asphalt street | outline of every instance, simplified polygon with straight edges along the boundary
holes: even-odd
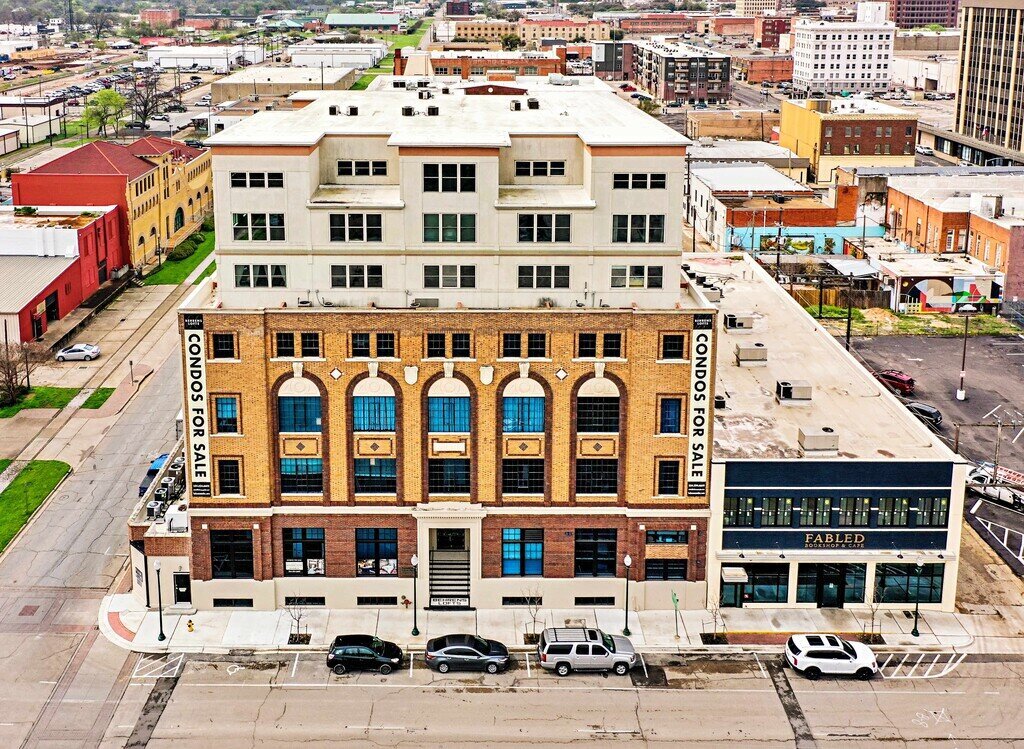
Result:
[[[910,657],[916,668],[882,657],[883,675],[870,682],[828,678],[812,684],[782,665],[779,655],[701,656],[650,655],[627,677],[575,674],[563,679],[521,663],[507,673],[493,676],[473,674],[437,675],[416,661],[413,668],[384,677],[374,674],[332,675],[317,654],[286,655],[278,659],[228,658],[198,661],[175,655],[141,662],[127,692],[150,695],[129,745],[151,747],[246,747],[302,744],[430,747],[547,746],[608,741],[684,746],[741,747],[861,747],[921,745],[938,746],[1011,746],[1024,739],[1018,716],[1024,663],[975,658],[948,660],[949,653]]]

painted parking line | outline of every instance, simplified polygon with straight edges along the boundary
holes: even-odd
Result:
[[[768,678],[768,674],[757,653],[755,651],[754,656],[760,671],[760,678]]]
[[[979,524],[983,526],[994,541],[1003,547],[1018,560],[1024,563],[1024,533],[1020,530],[1006,527],[985,519],[978,519]]]
[[[525,652],[525,660],[527,672],[527,677],[531,679],[531,671],[530,656],[529,652]]]
[[[160,678],[173,678],[178,676],[184,660],[184,652],[167,656],[147,657],[142,657],[136,665],[131,678],[135,679]]]
[[[645,680],[649,680],[649,675],[645,660],[642,653],[638,653],[641,663],[644,672]]]
[[[902,658],[898,658],[899,654],[888,654],[885,660],[879,667],[879,673],[883,678],[892,680],[901,679],[933,679],[949,676],[966,658],[968,654],[952,652],[902,653]]]

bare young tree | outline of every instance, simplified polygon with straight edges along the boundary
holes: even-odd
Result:
[[[308,630],[308,626],[303,630],[302,622],[307,616],[307,611],[305,607],[301,606],[285,606],[286,610],[292,621],[292,629],[289,639],[289,644],[303,644],[308,643],[309,637]]]
[[[543,599],[539,587],[534,587],[523,591],[530,623],[530,630],[527,634],[527,640],[526,644],[535,644],[538,639],[538,635],[537,631]]]
[[[720,635],[724,635],[725,631],[725,625],[721,610],[721,604],[718,596],[710,595],[708,602],[708,611],[710,615],[710,622],[705,622],[705,628],[709,623],[711,627],[711,632],[712,642],[718,642]]]
[[[147,125],[150,118],[158,112],[161,105],[166,99],[170,98],[170,93],[160,88],[160,69],[139,69],[126,84],[125,97],[134,119],[142,124],[144,129]]]
[[[31,383],[31,373],[40,363],[49,360],[50,352],[45,347],[35,343],[18,344],[10,343],[9,332],[5,330],[0,341],[0,406],[10,405],[18,402],[26,395]]]

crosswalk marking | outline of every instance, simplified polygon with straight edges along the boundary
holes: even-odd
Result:
[[[183,664],[184,658],[184,652],[166,656],[142,657],[136,665],[132,675],[132,679],[163,678],[172,678],[177,676]]]
[[[946,676],[953,672],[966,658],[968,654],[960,653],[941,653],[922,652],[920,653],[907,653],[898,658],[899,654],[888,654],[885,660],[879,667],[879,672],[884,679],[934,679]]]

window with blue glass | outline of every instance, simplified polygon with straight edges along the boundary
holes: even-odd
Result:
[[[281,486],[282,493],[307,494],[319,494],[323,492],[323,473],[322,460],[318,458],[283,458],[280,462]]]
[[[285,572],[285,576],[325,575],[325,537],[323,528],[284,528],[283,532]]]
[[[216,433],[227,433],[231,434],[238,433],[238,398],[234,396],[219,396],[214,398],[216,417],[215,425]]]
[[[430,433],[470,433],[470,397],[457,396],[459,397],[428,397],[428,427]]]
[[[659,434],[680,434],[682,431],[682,398],[678,397],[665,397],[660,399],[659,430]]]
[[[394,494],[397,490],[396,460],[392,458],[356,458],[354,462],[354,489],[356,494]]]
[[[395,396],[354,396],[353,401],[353,422],[355,431],[388,432],[395,432]]]
[[[398,547],[397,528],[356,528],[357,576],[398,576]]]
[[[944,564],[922,564],[919,572],[915,564],[880,564],[876,565],[875,590],[875,600],[885,603],[941,603],[944,569]]]
[[[469,494],[471,490],[470,461],[466,459],[428,459],[428,491],[432,494]]]
[[[503,431],[507,433],[539,433],[544,431],[544,421],[545,397],[503,397]]]
[[[279,431],[290,433],[321,432],[321,398],[317,396],[282,396],[278,398],[279,408]]]
[[[543,529],[530,529],[506,528],[502,531],[502,576],[543,576]]]

